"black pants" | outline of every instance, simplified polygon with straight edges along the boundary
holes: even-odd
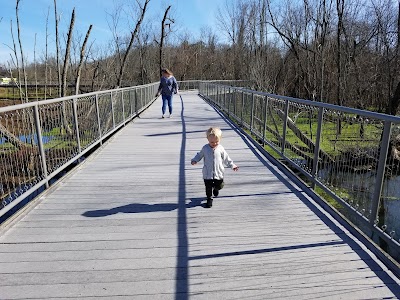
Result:
[[[204,179],[205,186],[206,190],[206,194],[207,198],[211,198],[212,196],[212,192],[213,188],[219,190],[220,190],[223,188],[224,184],[223,179],[217,180],[219,179]]]

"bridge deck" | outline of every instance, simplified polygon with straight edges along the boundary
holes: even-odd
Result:
[[[74,298],[153,299],[400,299],[399,280],[343,227],[319,209],[316,204],[273,165],[262,157],[246,139],[237,132],[216,112],[195,94],[188,92],[174,98],[175,114],[173,118],[161,119],[159,100],[135,121],[129,124],[84,163],[38,200],[38,204],[0,236],[0,299],[69,299]],[[237,173],[226,169],[225,187],[211,209],[204,208],[204,186],[201,173],[201,164],[191,167],[190,160],[206,141],[204,132],[211,125],[222,127],[223,133],[222,143],[232,158],[241,167]]]

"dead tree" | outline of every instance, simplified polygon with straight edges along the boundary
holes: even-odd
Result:
[[[81,48],[80,55],[80,59],[79,64],[77,70],[76,78],[75,83],[75,93],[76,95],[79,94],[79,87],[80,83],[81,71],[83,65],[85,54],[85,50],[88,39],[92,28],[92,25],[90,25]]]
[[[59,41],[58,24],[57,2],[57,0],[54,0],[54,7],[55,19],[55,23],[56,43],[56,64],[57,72],[58,86],[58,92],[60,98],[61,96],[62,87],[61,80],[60,61]]]
[[[62,92],[61,97],[62,97],[66,96],[67,82],[67,74],[69,61],[71,44],[72,38],[72,33],[75,21],[75,9],[73,9],[72,13],[71,18],[68,35],[67,37],[67,41],[65,53],[63,68],[62,73],[62,89],[61,87]]]
[[[160,77],[161,75],[161,70],[163,67],[163,52],[164,40],[170,31],[171,23],[175,23],[173,22],[175,21],[167,17],[168,13],[169,9],[170,11],[171,6],[168,6],[164,14],[164,15],[161,26],[161,33],[159,45],[159,63]],[[166,28],[168,28],[169,29],[167,33]],[[169,21],[169,23],[166,22]]]
[[[143,20],[144,16],[146,12],[147,6],[150,1],[151,0],[145,0],[143,7],[140,7],[141,11],[141,13],[139,19],[136,24],[134,31],[131,34],[130,40],[121,63],[119,72],[117,80],[117,87],[121,87],[125,68],[126,66],[128,56],[132,47],[134,41],[137,37],[138,33],[140,29],[140,26]]]
[[[25,61],[23,52],[21,36],[20,31],[19,16],[18,12],[19,8],[19,4],[21,0],[17,0],[16,3],[16,17],[17,27],[18,39],[20,50],[21,60],[21,64],[23,71],[24,78],[25,92],[25,102],[28,102],[28,97],[27,80],[27,76],[26,72]]]
[[[21,78],[21,71],[19,65],[19,60],[13,31],[12,20],[10,23],[11,35],[13,44],[13,48],[12,49],[10,48],[13,52],[15,58],[15,62],[11,54],[10,53],[11,59],[12,63],[13,61],[13,66],[16,66],[18,79],[16,83],[18,90],[20,94],[20,98],[21,102],[24,102],[23,92],[21,86],[20,88]],[[10,64],[9,69],[9,70],[11,77],[12,78],[13,78],[12,71],[13,68]]]

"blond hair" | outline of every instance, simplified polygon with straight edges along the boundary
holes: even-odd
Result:
[[[214,127],[210,127],[206,132],[207,139],[210,136],[214,136],[219,140],[221,140],[222,136],[222,132],[220,128]]]

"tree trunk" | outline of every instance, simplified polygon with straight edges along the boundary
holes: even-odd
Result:
[[[393,96],[390,98],[386,111],[387,114],[396,115],[398,108],[400,104],[400,82],[398,82],[398,83]]]
[[[56,66],[57,70],[58,88],[58,94],[60,98],[61,96],[62,90],[61,77],[60,62],[59,43],[58,23],[57,3],[57,0],[54,0],[54,7],[55,19],[55,23],[56,43]]]
[[[166,37],[165,28],[166,24],[165,23],[167,19],[168,11],[170,10],[171,6],[168,6],[168,7],[165,12],[164,15],[161,26],[161,34],[159,46],[159,71],[160,71],[159,75],[161,76],[161,71],[163,67],[163,52],[164,38]]]
[[[16,19],[17,25],[18,39],[20,50],[21,60],[21,64],[23,71],[24,78],[25,94],[25,102],[28,102],[28,95],[27,80],[27,76],[24,57],[22,44],[20,31],[19,16],[18,12],[19,6],[19,4],[21,0],[17,0],[16,9]]]
[[[132,32],[130,40],[128,46],[126,50],[121,64],[117,82],[117,87],[121,87],[124,70],[125,69],[128,56],[131,49],[134,41],[137,36],[140,29],[140,26],[143,20],[146,10],[148,4],[150,0],[145,0],[145,2],[143,8],[141,8],[141,14],[138,21],[137,22],[134,31]]]
[[[90,25],[81,48],[80,57],[80,61],[78,66],[75,84],[75,94],[78,95],[79,93],[79,87],[80,83],[81,71],[83,65],[85,54],[85,50],[88,39],[93,25]]]
[[[66,96],[67,82],[67,74],[69,61],[71,44],[72,38],[72,33],[75,21],[75,9],[73,9],[71,17],[70,25],[67,40],[65,55],[63,68],[62,75],[62,89],[61,87],[62,92],[61,97],[62,97]]]

